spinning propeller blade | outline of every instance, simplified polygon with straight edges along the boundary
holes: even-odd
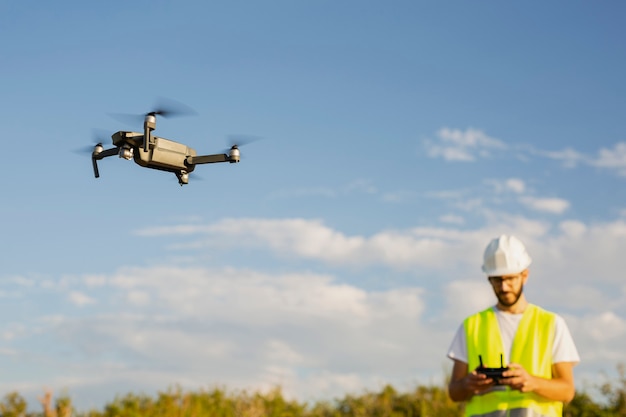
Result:
[[[242,146],[260,140],[261,138],[257,136],[237,134],[233,134],[235,135],[229,135],[228,138],[229,146]]]
[[[171,99],[159,98],[153,109],[143,114],[130,114],[110,113],[109,116],[123,123],[135,125],[141,123],[147,115],[156,115],[168,118],[169,117],[176,117],[197,115],[197,112],[190,107],[180,102]]]
[[[237,134],[233,135],[227,135],[229,147],[223,151],[227,155],[233,149],[237,149],[240,147],[262,139],[262,138],[257,136]]]
[[[154,109],[146,114],[150,114],[159,115],[165,117],[175,117],[197,115],[197,112],[190,107],[180,102],[171,99],[163,98],[159,98]]]
[[[107,142],[111,142],[111,138],[106,130],[100,129],[93,129],[92,134],[92,144],[90,145],[84,146],[74,150],[74,153],[81,154],[92,154],[95,146],[99,144],[102,145]]]

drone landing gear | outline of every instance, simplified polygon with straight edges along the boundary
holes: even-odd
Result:
[[[182,185],[188,184],[189,178],[189,173],[186,171],[182,171],[174,173],[176,176],[181,187]]]
[[[96,144],[92,153],[92,162],[94,173],[95,178],[99,178],[99,172],[97,164],[97,161],[107,157],[113,156],[119,154],[119,148],[116,147],[106,150],[105,151],[101,143]]]

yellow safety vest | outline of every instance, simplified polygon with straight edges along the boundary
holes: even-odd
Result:
[[[505,352],[496,315],[492,307],[467,318],[464,322],[467,343],[468,369],[473,370],[480,365],[479,356],[481,354],[484,367],[497,368],[501,366],[501,354],[505,365],[511,363],[520,363],[531,375],[552,379],[552,352],[555,330],[555,315],[529,303],[525,311],[514,336],[509,360],[509,352]],[[466,406],[466,416],[496,417],[561,417],[563,404],[557,401],[548,400],[534,393],[523,393],[506,386],[496,386],[489,391],[473,396]]]

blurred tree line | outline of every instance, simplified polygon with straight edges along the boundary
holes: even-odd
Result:
[[[446,386],[420,386],[409,392],[399,392],[389,385],[378,392],[368,392],[358,395],[348,395],[341,399],[311,403],[304,403],[286,399],[278,388],[268,393],[228,392],[222,389],[205,390],[191,392],[176,388],[161,392],[155,396],[141,395],[130,393],[116,398],[101,410],[75,411],[70,397],[62,396],[53,401],[52,395],[49,391],[40,400],[42,412],[28,411],[28,404],[18,392],[8,393],[0,403],[0,417],[201,417],[205,416],[218,417],[451,417],[463,415],[463,405],[449,400]],[[624,366],[618,366],[619,380],[597,386],[599,394],[595,399],[585,391],[578,392],[572,402],[564,408],[564,417],[603,417],[626,416],[626,375]]]

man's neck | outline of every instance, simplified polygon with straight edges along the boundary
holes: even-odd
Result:
[[[505,312],[509,314],[522,314],[528,306],[528,303],[525,298],[523,294],[514,305],[509,306],[505,306],[498,302],[496,306],[499,310]]]

